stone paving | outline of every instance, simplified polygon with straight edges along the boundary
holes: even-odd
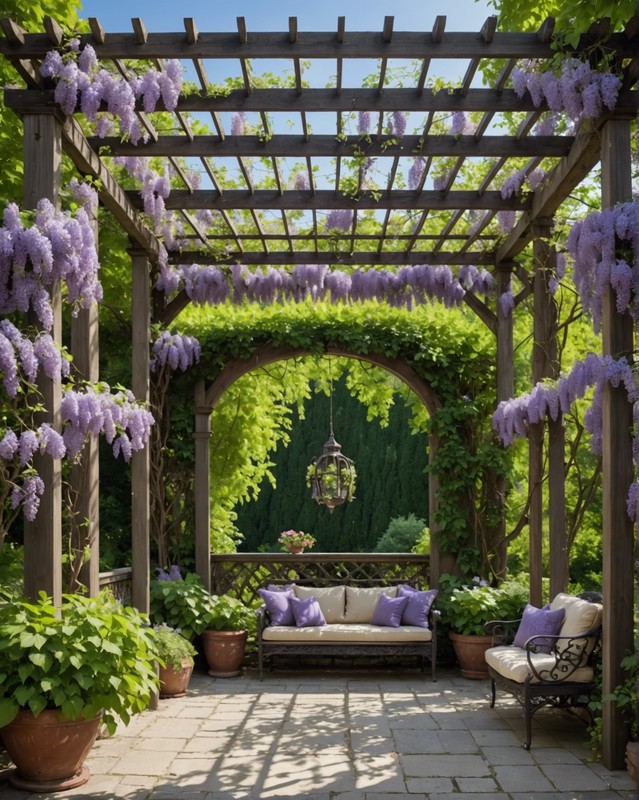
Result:
[[[466,797],[481,800],[609,800],[639,798],[638,786],[625,771],[608,771],[590,757],[585,726],[575,718],[555,710],[541,710],[534,723],[533,748],[529,753],[522,749],[523,720],[520,708],[504,696],[494,711],[489,708],[489,681],[466,681],[455,672],[442,670],[435,684],[416,670],[317,670],[273,672],[260,683],[255,672],[248,670],[242,678],[222,680],[194,674],[187,698],[160,701],[159,710],[145,712],[111,738],[97,741],[87,761],[93,776],[86,786],[53,795],[31,794],[14,790],[6,782],[6,772],[0,771],[1,800],[42,800],[46,797],[139,800],[226,800],[296,798],[316,800],[450,800]]]

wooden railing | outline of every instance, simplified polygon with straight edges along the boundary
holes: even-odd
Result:
[[[257,590],[269,583],[281,584],[291,582],[306,585],[328,586],[342,583],[357,586],[369,586],[393,584],[405,582],[428,589],[430,576],[430,560],[428,556],[402,553],[367,554],[361,553],[312,553],[296,555],[281,553],[235,553],[211,555],[212,592],[218,594],[230,593],[252,607],[259,598]]]
[[[111,590],[115,598],[123,605],[130,605],[132,594],[132,567],[125,567],[99,573],[99,586],[101,590],[107,588]]]
[[[296,555],[281,553],[230,553],[211,555],[212,592],[216,594],[229,594],[240,599],[251,607],[260,599],[257,590],[270,583],[279,584],[293,582],[304,585],[328,586],[342,583],[354,586],[369,586],[395,584],[404,582],[428,589],[430,578],[430,561],[428,556],[402,553],[369,554],[359,553],[311,553]],[[100,588],[110,588],[116,598],[124,605],[131,604],[132,578],[131,566],[100,573]]]

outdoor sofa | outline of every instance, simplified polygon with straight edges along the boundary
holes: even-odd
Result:
[[[273,656],[417,656],[423,672],[427,659],[431,665],[431,678],[435,680],[437,645],[437,620],[439,613],[431,608],[437,591],[419,592],[404,583],[398,586],[358,587],[346,585],[323,587],[292,585],[285,587],[270,586],[260,591],[266,603],[257,610],[257,636],[260,680],[266,662],[273,666]]]

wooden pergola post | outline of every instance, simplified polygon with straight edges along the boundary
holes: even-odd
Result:
[[[141,611],[149,613],[150,567],[150,455],[148,446],[143,449],[133,453],[131,463],[132,519],[132,604]],[[138,401],[149,404],[150,396],[149,353],[151,303],[151,292],[148,256],[145,251],[134,249],[129,251],[132,258],[132,391]]]
[[[513,265],[510,261],[495,264],[496,290],[496,315],[497,319],[496,330],[496,355],[497,369],[496,380],[497,384],[496,399],[497,403],[512,397],[514,393],[514,356],[513,333],[513,312],[504,315],[499,299],[501,295],[511,289],[511,280]],[[505,516],[506,476],[498,476],[495,485],[497,495],[501,502],[501,518],[499,522],[499,538],[503,543],[502,547],[505,552],[506,520]],[[499,560],[505,565],[507,553],[503,552]]]
[[[533,326],[532,381],[533,385],[546,378],[558,378],[559,372],[557,333],[557,306],[549,284],[556,271],[556,252],[550,241],[553,220],[541,218],[532,225],[534,265],[533,286]],[[566,588],[568,576],[565,518],[564,432],[561,414],[556,420],[548,419],[550,439],[548,449],[548,506],[550,549],[550,597]],[[530,494],[529,539],[530,599],[534,605],[542,605],[542,563],[544,510],[543,503],[543,490],[544,468],[543,461],[545,422],[531,425],[529,433],[529,490]]]
[[[79,550],[88,547],[89,559],[83,563],[78,578],[80,584],[86,588],[89,596],[95,597],[99,591],[99,442],[97,434],[90,434],[83,450],[80,463],[73,465],[70,480],[72,496],[72,512],[75,518],[72,527],[72,547]],[[73,355],[73,365],[76,377],[93,384],[99,380],[99,308],[95,302],[89,309],[81,308],[71,322],[71,351]],[[97,211],[92,220],[97,247],[98,234]]]
[[[211,554],[210,531],[210,466],[211,410],[205,406],[205,383],[202,379],[196,384],[195,393],[195,475],[194,479],[195,501],[195,571],[200,577],[207,590],[211,591]]]
[[[603,400],[603,441],[602,464],[603,488],[603,695],[611,693],[626,677],[620,663],[627,654],[634,651],[633,628],[634,574],[634,527],[627,514],[626,501],[629,487],[633,479],[632,434],[632,408],[623,385],[615,388],[606,381]],[[614,119],[603,126],[601,147],[602,181],[602,204],[604,208],[632,200],[630,119]],[[629,314],[619,314],[616,309],[616,295],[608,285],[604,298],[602,324],[604,355],[631,357],[633,350],[633,321]],[[625,765],[625,749],[629,736],[629,720],[613,701],[604,701],[603,706],[603,765],[609,769],[623,769]]]
[[[44,493],[41,497],[38,513],[34,521],[24,523],[24,594],[34,600],[42,589],[52,598],[55,605],[60,605],[62,588],[62,533],[61,462],[36,452],[34,456],[34,465],[44,483]],[[48,198],[55,206],[59,205],[61,179],[62,129],[61,120],[53,108],[47,112],[24,115],[24,206],[33,210],[41,198]],[[41,370],[37,386],[44,408],[38,419],[39,423],[47,422],[60,431],[61,382],[49,379]],[[55,342],[60,345],[62,341],[61,289],[58,282],[50,290],[54,321],[51,334]],[[30,314],[30,322],[34,323],[34,317]]]

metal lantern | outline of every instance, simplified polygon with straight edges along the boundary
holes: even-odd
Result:
[[[309,467],[307,476],[312,492],[312,498],[327,507],[331,513],[337,506],[354,499],[356,473],[352,460],[341,453],[341,446],[334,437],[333,428],[332,397],[333,389],[331,378],[329,395],[330,411],[330,436],[324,445],[322,454]]]

